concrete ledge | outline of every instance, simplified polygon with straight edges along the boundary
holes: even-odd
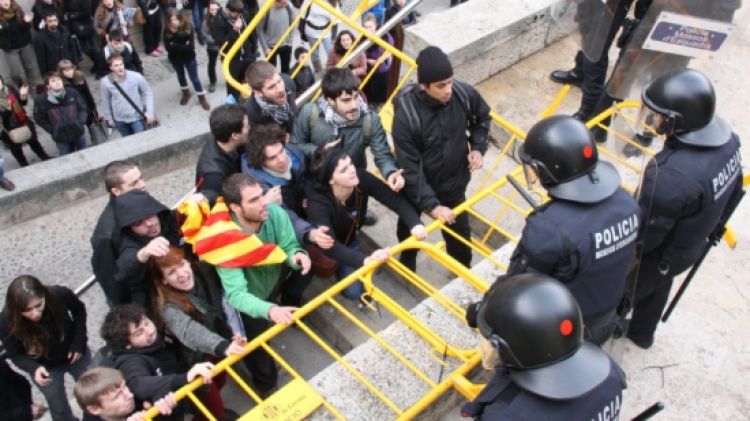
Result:
[[[427,19],[407,29],[403,51],[408,55],[415,58],[420,50],[429,45],[439,45],[451,59],[456,77],[470,84],[475,84],[486,79],[537,51],[566,36],[553,22],[550,15],[550,7],[560,0],[473,0],[442,12],[433,14]]]
[[[7,173],[17,186],[14,192],[0,191],[0,227],[16,224],[53,211],[65,206],[105,193],[102,174],[104,166],[113,160],[120,159],[131,159],[141,167],[145,177],[160,175],[196,162],[197,156],[205,141],[210,138],[210,133],[195,134],[167,127],[160,127],[139,134],[106,142],[75,153],[12,171]]]

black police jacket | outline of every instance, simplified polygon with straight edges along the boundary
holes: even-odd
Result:
[[[542,397],[522,389],[511,380],[510,376],[506,370],[499,370],[495,377],[491,380],[474,401],[467,404],[462,408],[462,416],[471,417],[475,420],[490,420],[494,421],[503,420],[528,421],[547,420],[616,420],[619,415],[622,404],[622,390],[626,388],[625,375],[617,364],[610,358],[610,372],[608,377],[600,384],[585,394],[577,398],[569,400],[553,400]]]
[[[394,103],[393,137],[397,166],[405,170],[403,174],[406,182],[404,189],[405,194],[420,211],[428,211],[443,203],[463,201],[470,176],[467,157],[470,150],[484,154],[487,149],[487,142],[490,118],[490,108],[478,92],[470,85],[454,80],[453,94],[447,103],[437,102],[415,86],[405,92]]]
[[[627,271],[634,254],[634,250],[641,220],[641,213],[637,203],[627,192],[619,188],[609,198],[594,204],[586,204],[554,199],[528,216],[519,245],[511,257],[508,275],[534,271],[546,274],[565,283],[580,305],[584,321],[588,325],[591,321],[608,313],[617,307],[623,295]]]
[[[690,146],[673,139],[668,139],[664,147],[649,164],[645,172],[641,196],[639,201],[648,222],[644,226],[644,254],[658,254],[661,266],[670,268],[669,273],[675,275],[685,270],[697,260],[705,246],[709,235],[718,224],[730,198],[742,189],[742,174],[739,138],[734,133],[728,142],[716,148]]]

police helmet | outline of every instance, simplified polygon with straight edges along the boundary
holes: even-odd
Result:
[[[714,115],[716,98],[714,89],[708,78],[698,71],[691,69],[684,69],[665,74],[654,80],[642,90],[642,101],[646,107],[663,116],[663,122],[656,128],[658,132],[673,135],[681,142],[692,145],[714,147],[720,146],[728,142],[731,137],[731,128],[724,120]]]
[[[580,309],[575,299],[565,286],[548,275],[529,273],[512,276],[488,292],[479,308],[477,319],[478,330],[499,353],[503,366],[509,370],[512,380],[520,387],[538,395],[552,399],[563,400],[573,399],[582,396],[603,382],[610,373],[610,361],[606,354],[594,345],[583,340],[584,329]]]
[[[607,162],[599,161],[597,149],[592,135],[584,124],[573,117],[557,115],[539,121],[528,132],[526,140],[520,149],[520,158],[524,165],[534,169],[543,187],[555,198],[584,203],[596,203],[609,197],[616,191],[620,182],[619,174],[613,165]]]

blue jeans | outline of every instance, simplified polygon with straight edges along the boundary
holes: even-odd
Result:
[[[146,130],[146,126],[143,120],[137,120],[133,122],[123,122],[115,120],[114,122],[116,128],[122,137],[125,137],[134,134],[142,132]]]
[[[66,395],[64,379],[66,373],[70,373],[73,378],[77,380],[87,369],[91,361],[91,352],[87,347],[81,359],[74,364],[66,363],[56,367],[46,367],[49,377],[53,382],[49,385],[44,387],[40,386],[34,381],[35,386],[39,389],[46,399],[53,421],[57,421],[78,420],[74,416],[71,409]]]
[[[332,43],[330,37],[330,32],[323,40],[321,44],[327,55],[332,48]],[[314,61],[320,59],[320,46],[312,52],[311,57]],[[309,43],[311,47],[317,42],[317,38],[309,38]],[[323,63],[323,67],[325,68],[325,63]]]
[[[205,8],[207,6],[200,0],[192,0],[192,6],[191,13],[193,21],[194,26],[192,27],[196,28],[196,32],[199,32],[203,21]]]
[[[60,156],[66,155],[76,151],[84,149],[86,147],[86,143],[85,134],[83,134],[76,142],[68,143],[56,143],[57,148]]]
[[[3,159],[2,152],[0,150],[0,180],[2,180],[6,177],[4,176]]]
[[[198,75],[197,65],[197,61],[194,59],[188,63],[174,62],[170,62],[175,70],[177,75],[178,81],[181,89],[187,89],[188,85],[185,73],[186,70],[197,94],[202,94],[203,90],[201,82]]]
[[[357,300],[365,292],[363,284],[360,281],[356,281],[342,291],[342,295],[346,298],[352,300]],[[336,274],[337,280],[343,279],[357,270],[357,268],[340,264]],[[346,247],[361,252],[360,244],[358,238],[349,243]]]

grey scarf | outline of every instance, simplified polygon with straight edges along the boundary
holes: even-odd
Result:
[[[323,96],[322,96],[317,99],[317,106],[322,110],[325,120],[334,127],[334,136],[338,135],[339,129],[349,126],[357,122],[363,113],[367,112],[368,108],[367,104],[364,101],[361,96],[357,96],[358,106],[356,118],[350,121],[338,114],[330,104],[326,100]]]
[[[286,102],[282,105],[279,105],[268,102],[263,99],[262,95],[258,94],[254,94],[255,98],[257,102],[260,107],[263,114],[269,117],[279,124],[284,124],[289,121],[290,113],[290,107],[288,102]]]

